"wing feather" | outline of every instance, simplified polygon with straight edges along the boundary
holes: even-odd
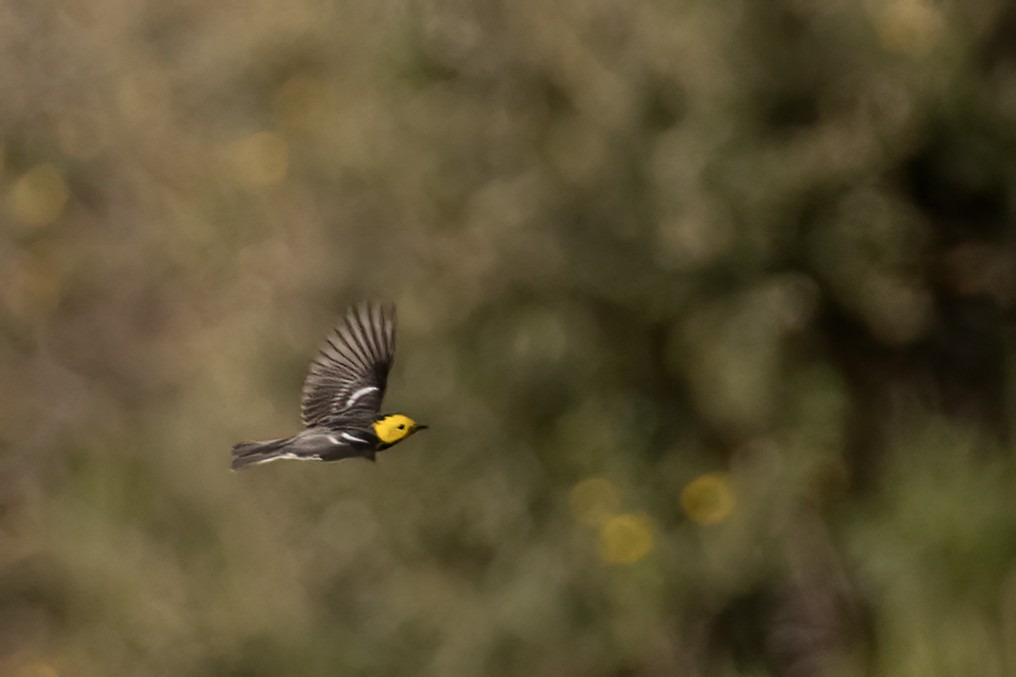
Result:
[[[304,386],[301,410],[304,426],[325,425],[336,422],[368,421],[379,412],[385,390],[388,374],[394,360],[395,344],[395,308],[392,304],[376,305],[364,303],[349,309],[341,322],[329,333],[311,364]]]

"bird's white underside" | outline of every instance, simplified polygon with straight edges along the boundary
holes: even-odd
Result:
[[[310,456],[306,455],[299,455],[290,452],[270,457],[256,461],[253,465],[258,465],[272,462],[278,460],[307,460],[320,461],[322,460],[321,456],[317,455]]]

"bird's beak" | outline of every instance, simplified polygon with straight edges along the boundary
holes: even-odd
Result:
[[[427,429],[429,426],[425,424],[416,424],[414,428],[414,432],[417,431]]]

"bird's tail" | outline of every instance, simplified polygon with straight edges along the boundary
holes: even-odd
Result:
[[[241,442],[233,446],[232,455],[231,470],[236,470],[282,458],[286,455],[285,446],[291,442],[293,438],[282,438],[274,440],[257,442]]]

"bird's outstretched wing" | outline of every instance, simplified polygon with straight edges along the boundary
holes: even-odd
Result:
[[[346,316],[329,334],[312,363],[304,385],[301,409],[302,419],[305,426],[363,422],[368,423],[379,411],[384,394],[388,374],[394,359],[395,345],[395,308],[392,304],[378,305],[363,303],[348,310]]]

